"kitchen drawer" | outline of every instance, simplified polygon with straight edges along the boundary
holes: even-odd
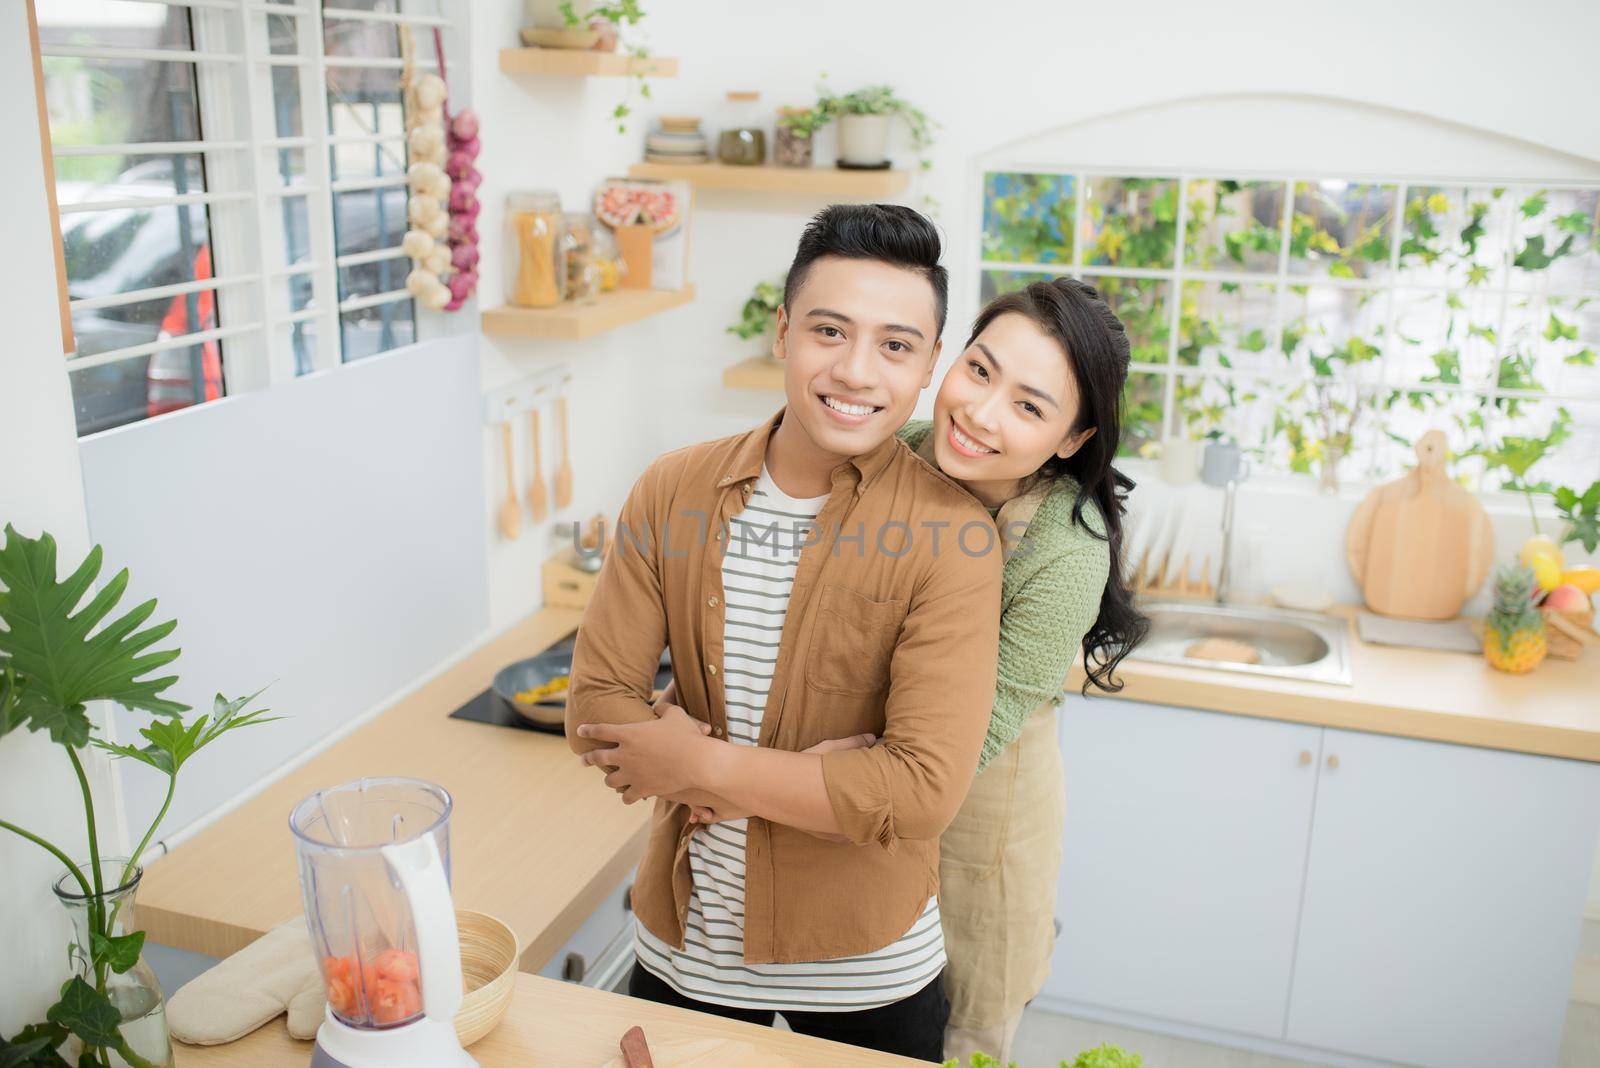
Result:
[[[599,906],[584,922],[568,942],[561,947],[538,973],[544,977],[573,982],[586,982],[608,949],[619,942],[625,934],[631,940],[634,918],[627,899],[636,873],[631,869]]]

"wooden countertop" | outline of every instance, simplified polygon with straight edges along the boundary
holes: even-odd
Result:
[[[549,960],[643,855],[650,805],[623,806],[592,770],[581,765],[561,737],[452,719],[449,713],[486,688],[499,667],[546,648],[577,628],[579,611],[545,608],[487,642],[395,704],[148,866],[139,894],[140,921],[152,942],[219,957],[230,955],[302,909],[296,857],[287,822],[292,805],[316,789],[372,774],[415,776],[442,784],[454,798],[451,832],[453,890],[458,906],[493,914],[512,926],[523,948],[521,969],[535,972]]]
[[[918,1061],[639,1000],[523,973],[519,977],[512,1004],[498,1027],[468,1050],[483,1068],[522,1068],[529,1065],[560,1065],[564,1068],[599,1068],[620,1061],[619,1038],[630,1026],[642,1026],[653,1053],[666,1066],[670,1054],[690,1044],[710,1040],[724,1042],[717,1064],[726,1068],[798,1068],[815,1065],[843,1068],[890,1068],[923,1064]],[[221,1046],[199,1047],[174,1044],[178,1068],[302,1068],[309,1063],[312,1044],[291,1039],[281,1017],[238,1041]]]
[[[1251,676],[1219,670],[1125,660],[1117,673],[1125,685],[1119,698],[1309,724],[1587,761],[1600,762],[1600,647],[1590,646],[1576,662],[1548,659],[1529,675],[1515,676],[1490,668],[1483,656],[1365,644],[1354,634],[1354,607],[1340,605],[1329,613],[1347,617],[1353,686]],[[1076,694],[1084,678],[1080,665],[1069,678],[1069,691]]]

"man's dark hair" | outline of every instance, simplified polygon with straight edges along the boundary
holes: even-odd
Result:
[[[931,221],[910,207],[890,204],[834,204],[817,213],[806,226],[789,269],[783,297],[785,308],[792,308],[792,302],[805,281],[814,262],[826,256],[879,261],[924,275],[932,288],[935,299],[938,337],[945,325],[948,300],[948,274],[940,264],[941,246],[940,236]]]

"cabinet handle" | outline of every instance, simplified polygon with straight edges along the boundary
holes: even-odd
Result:
[[[1311,764],[1313,759],[1311,752],[1308,750],[1301,750],[1297,762],[1302,766],[1307,766]]]
[[[1340,758],[1335,754],[1329,756],[1327,759],[1327,766],[1329,770],[1337,770],[1340,765]]]

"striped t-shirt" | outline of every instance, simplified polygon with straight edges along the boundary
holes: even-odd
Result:
[[[746,821],[740,819],[695,829],[688,843],[692,883],[683,950],[676,950],[638,924],[636,941],[640,963],[680,993],[700,1001],[739,1008],[814,1011],[851,1011],[888,1005],[914,994],[939,975],[946,961],[936,897],[901,938],[873,953],[812,963],[744,964],[743,953]],[[744,511],[730,520],[722,567],[725,607],[723,680],[730,743],[756,746],[800,550],[816,536],[808,531],[827,498],[795,499],[783,494],[764,467]]]

